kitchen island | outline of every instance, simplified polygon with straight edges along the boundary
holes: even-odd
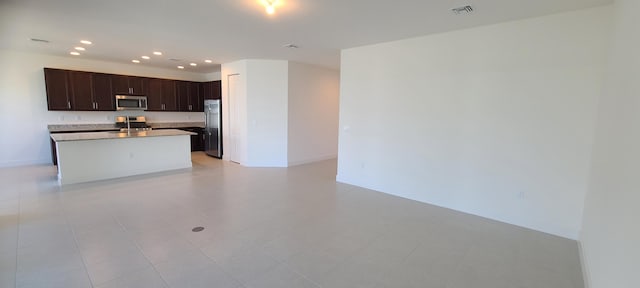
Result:
[[[121,132],[117,131],[77,133],[61,133],[51,134],[51,138],[55,143],[57,151],[58,180],[61,185],[124,177],[158,172],[191,168],[191,150],[190,137],[196,133],[173,129],[132,132]]]

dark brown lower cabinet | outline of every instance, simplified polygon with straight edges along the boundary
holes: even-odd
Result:
[[[191,127],[187,128],[180,128],[180,130],[183,130],[191,132],[197,133],[197,135],[191,135],[191,151],[204,151],[204,128],[194,127]]]

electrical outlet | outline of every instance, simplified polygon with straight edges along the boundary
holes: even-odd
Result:
[[[520,199],[525,199],[525,192],[523,191],[521,191],[517,193],[517,198]]]

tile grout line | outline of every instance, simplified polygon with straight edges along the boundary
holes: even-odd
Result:
[[[200,247],[195,247],[198,248],[194,250],[197,250],[219,267],[221,272],[235,281],[240,285],[235,288],[246,288],[246,287],[243,282],[238,279],[225,270],[222,265],[219,261],[217,261],[205,253]]]
[[[138,242],[134,240],[131,240],[142,255],[149,263],[151,267],[157,274],[166,286],[167,287],[171,287],[170,285],[162,275],[156,268],[155,264],[146,256]],[[128,232],[128,231],[124,225],[119,220],[116,216],[112,215],[111,216],[122,229],[125,233]],[[113,281],[124,277],[124,275],[122,276],[112,280],[110,281]],[[142,268],[139,270],[138,271],[142,271]]]
[[[91,286],[91,287],[95,288],[96,287],[93,282],[93,280],[90,276],[88,270],[86,262],[83,255],[82,254],[76,234],[75,230],[70,224],[67,213],[63,207],[64,218],[67,225],[71,231],[74,241],[77,252],[80,256],[86,275],[90,282]]]

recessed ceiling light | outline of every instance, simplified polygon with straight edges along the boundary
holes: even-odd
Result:
[[[197,64],[195,63],[190,63],[190,66],[197,66]]]
[[[151,58],[148,56],[141,56],[142,59],[148,60]]]
[[[177,66],[178,69],[184,69],[184,67],[182,66]]]
[[[80,55],[80,53],[75,51],[71,51],[73,52],[70,52],[70,54],[76,56]]]
[[[91,41],[85,40],[81,40],[80,43],[88,45],[90,45],[93,43]]]
[[[209,59],[203,61],[206,63],[212,63],[212,60],[207,60]]]
[[[136,59],[132,60],[133,63],[140,63],[140,61]]]
[[[268,14],[274,14],[275,12],[275,6],[279,4],[278,2],[280,1],[276,0],[262,0],[263,4],[265,5],[267,15]]]
[[[162,55],[162,52],[157,51],[153,52],[154,55],[158,55],[158,56]]]
[[[73,49],[80,51],[84,51],[87,50],[83,47],[76,47]]]

